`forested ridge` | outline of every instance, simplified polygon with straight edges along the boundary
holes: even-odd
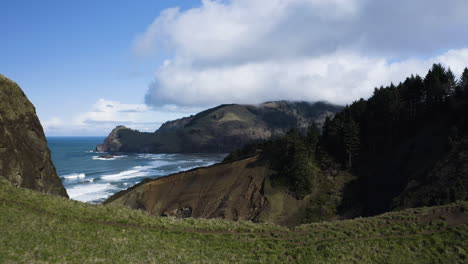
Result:
[[[372,215],[399,208],[446,204],[454,201],[467,199],[468,179],[468,105],[468,69],[458,78],[448,69],[439,64],[434,64],[424,77],[413,75],[397,85],[391,84],[385,87],[376,88],[373,95],[367,100],[360,99],[347,106],[332,118],[327,119],[321,132],[313,125],[306,134],[293,130],[281,138],[247,146],[231,154],[226,158],[226,162],[258,154],[277,172],[271,179],[273,186],[284,186],[299,200],[312,195],[309,221],[325,220],[337,215],[344,218]]]

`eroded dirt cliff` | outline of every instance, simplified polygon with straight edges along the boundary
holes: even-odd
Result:
[[[234,220],[248,220],[258,222],[269,222],[284,225],[295,225],[301,223],[309,199],[297,200],[286,191],[271,187],[269,178],[273,172],[270,168],[258,160],[257,156],[230,163],[213,165],[209,167],[196,169],[171,175],[153,180],[147,180],[136,186],[116,194],[108,199],[105,203],[118,204],[131,208],[145,210],[151,215],[160,216],[192,217],[201,218],[218,218]]]

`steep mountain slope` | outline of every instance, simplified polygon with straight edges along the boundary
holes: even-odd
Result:
[[[115,128],[105,140],[103,144],[97,146],[96,150],[102,152],[141,152],[164,153],[190,153],[201,152],[224,153],[232,151],[248,143],[283,135],[292,128],[304,130],[314,122],[322,125],[326,118],[339,111],[342,107],[332,105],[324,103],[315,103],[278,101],[266,103],[259,106],[249,105],[222,105],[199,113],[193,116],[165,123],[155,133],[143,133],[120,126]]]
[[[161,216],[191,217],[202,218],[217,218],[233,220],[247,220],[257,222],[266,222],[289,226],[293,226],[314,221],[333,220],[341,218],[336,214],[336,208],[339,204],[341,191],[346,182],[352,180],[351,174],[343,173],[332,176],[322,172],[319,180],[314,182],[315,191],[302,198],[298,199],[286,186],[272,182],[277,174],[272,165],[270,157],[261,154],[231,162],[226,162],[208,167],[195,169],[152,180],[147,180],[126,190],[120,192],[110,197],[104,204],[119,204],[134,209],[146,210],[150,215]],[[310,212],[315,210],[322,213]]]
[[[178,174],[148,182],[123,192],[109,200],[136,209],[144,209],[156,215],[165,214],[179,216],[178,211],[190,212],[189,216],[209,218],[221,217],[257,221],[268,221],[279,224],[288,225],[318,221],[368,216],[403,208],[439,205],[468,199],[468,94],[468,68],[459,84],[447,78],[450,74],[439,65],[435,65],[424,80],[413,76],[400,85],[377,89],[371,98],[357,101],[327,120],[321,135],[318,128],[311,127],[306,133],[291,131],[284,136],[268,141],[249,145],[230,154],[221,165]],[[254,182],[255,195],[249,195],[250,183]],[[208,201],[217,201],[212,205],[208,205]]]
[[[414,209],[389,213],[375,217],[304,225],[292,229],[269,224],[257,224],[241,221],[212,220],[188,218],[184,219],[148,216],[145,212],[114,206],[90,205],[11,186],[8,182],[0,177],[0,263],[7,263],[234,263],[459,263],[466,263],[468,256],[468,202],[461,202],[445,206]]]
[[[43,130],[35,111],[34,107],[17,84],[0,74],[0,175],[12,182],[15,186],[27,188],[47,193],[68,197],[61,181],[58,176],[54,167]]]
[[[217,165],[206,168],[202,168],[189,171],[151,181],[137,187],[128,195],[123,192],[117,194],[108,200],[132,208],[143,209],[154,215],[168,215],[186,217],[219,218],[237,220],[255,220],[264,209],[267,202],[264,189],[266,177],[271,173],[265,166],[254,166],[255,157],[224,165]]]
[[[456,79],[450,70],[435,63],[424,78],[417,76],[411,76],[397,86],[393,85],[376,89],[373,96],[367,100],[356,101],[326,123],[323,130],[322,147],[343,167],[355,174],[357,179],[346,188],[343,209],[352,209],[355,215],[373,215],[397,208],[438,205],[468,199],[468,117],[468,69],[466,69],[460,79]]]

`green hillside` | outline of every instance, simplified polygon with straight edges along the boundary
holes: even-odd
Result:
[[[246,144],[260,141],[284,135],[289,130],[294,128],[304,130],[312,123],[323,124],[326,118],[340,111],[342,107],[321,102],[314,103],[281,101],[269,102],[259,105],[248,105],[228,104],[208,109],[192,116],[166,122],[154,133],[141,132],[121,126],[116,127],[103,142],[96,147],[96,151],[106,152],[193,153],[203,152],[208,153],[226,153],[237,149]]]
[[[0,263],[284,263],[288,262],[305,263],[466,263],[468,255],[468,202],[461,202],[441,207],[413,209],[381,215],[376,217],[326,223],[308,224],[289,229],[275,225],[200,219],[178,219],[147,216],[141,211],[114,206],[91,205],[15,187],[0,177]]]

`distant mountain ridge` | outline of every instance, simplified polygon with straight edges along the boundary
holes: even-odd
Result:
[[[413,75],[400,84],[375,89],[373,96],[367,100],[359,99],[326,121],[321,131],[313,126],[304,134],[294,129],[282,137],[259,143],[248,145],[232,153],[220,164],[146,181],[110,197],[106,202],[144,210],[153,215],[165,215],[182,217],[219,218],[235,220],[247,220],[287,225],[369,216],[404,208],[440,205],[468,199],[468,85],[468,67],[457,81],[451,72],[440,65],[434,65],[424,79]]]
[[[155,133],[144,133],[121,126],[116,127],[109,135],[104,142],[96,147],[96,151],[103,152],[129,152],[152,153],[198,153],[202,152],[223,153],[232,151],[246,144],[284,135],[288,130],[297,129],[304,131],[314,122],[322,126],[326,118],[332,116],[343,107],[321,102],[314,103],[302,102],[276,101],[274,102],[267,102],[257,106],[253,105],[225,104],[201,112],[192,116],[166,122]]]

